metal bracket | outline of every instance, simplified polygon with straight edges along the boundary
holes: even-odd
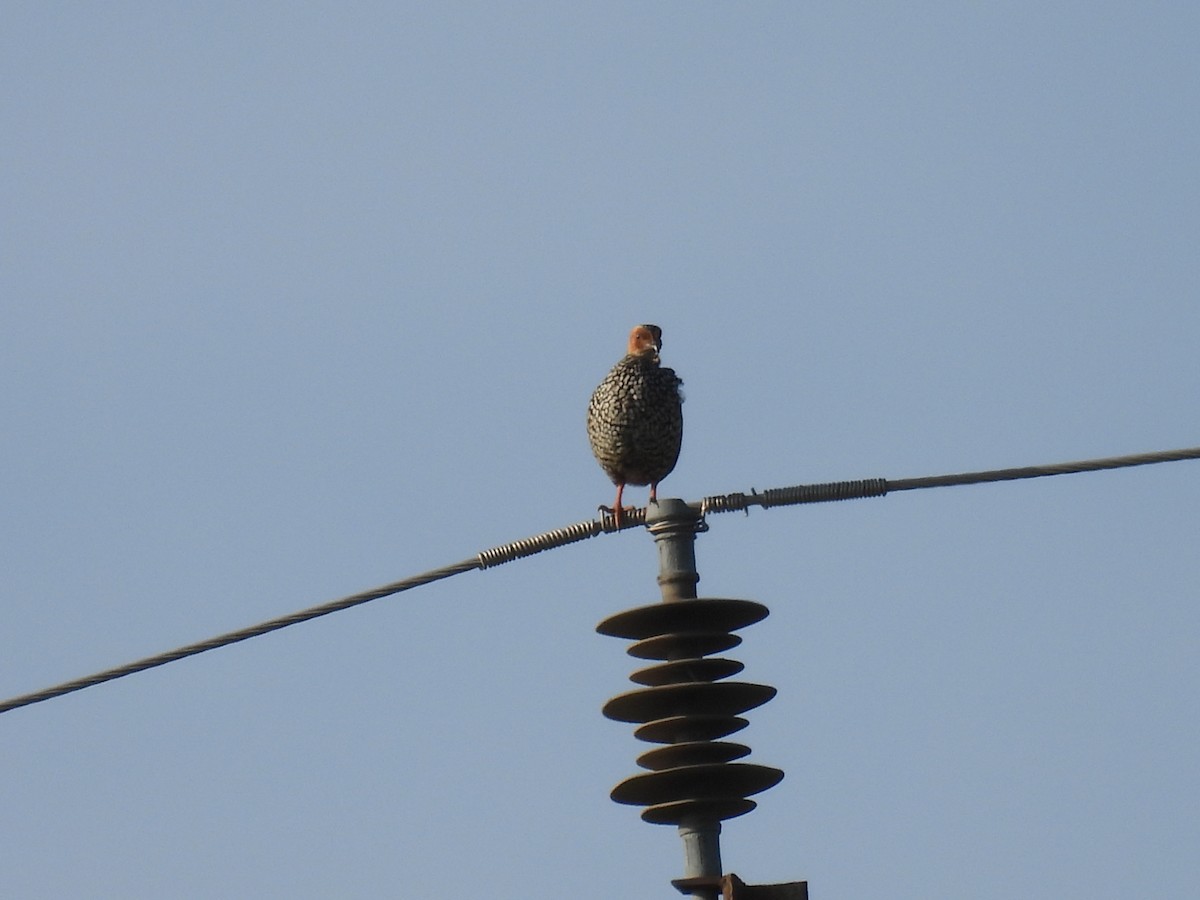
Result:
[[[731,873],[723,876],[710,876],[676,879],[671,882],[681,893],[694,895],[708,891],[714,895],[719,890],[721,900],[809,900],[807,882],[797,882],[769,885],[747,885],[735,874]]]

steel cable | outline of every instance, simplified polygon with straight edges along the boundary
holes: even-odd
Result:
[[[388,584],[161,653],[62,684],[0,702],[0,713],[54,698],[261,635],[469,571],[488,568],[602,534],[644,525],[646,510],[641,508],[624,513],[621,529],[615,527],[611,511],[603,512],[600,519],[580,522],[483,551],[471,559]],[[878,478],[795,486],[758,492],[726,494],[705,498],[698,504],[702,514],[747,510],[752,506],[769,507],[885,496],[890,492],[1031,478],[1094,471],[1200,458],[1200,447],[1046,465],[894,480]]]
[[[238,642],[345,609],[398,593],[480,567],[478,560],[472,559],[306,609],[194,643],[36,692],[16,697],[0,703],[0,713],[53,698]]]

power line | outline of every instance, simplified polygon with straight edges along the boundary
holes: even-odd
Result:
[[[752,506],[768,507],[883,496],[901,491],[950,486],[957,486],[1070,474],[1195,459],[1200,459],[1200,447],[1166,451],[1161,451],[1055,464],[893,480],[875,479],[796,486],[746,494],[738,493],[705,498],[701,506],[705,513],[748,510]]]
[[[645,525],[645,508],[624,512],[621,528],[615,526],[610,512],[603,513],[600,519],[580,522],[480,552],[474,558],[223,634],[39,691],[0,701],[0,713],[51,699],[356,606],[469,571],[488,568],[606,533]],[[895,480],[880,478],[796,486],[707,497],[698,504],[701,515],[776,506],[878,497],[899,491],[1032,478],[1195,459],[1200,459],[1200,447],[1047,465]]]
[[[235,643],[292,625],[411,589],[480,567],[477,560],[468,560],[457,564],[434,570],[377,588],[359,593],[194,643],[39,691],[13,698],[0,704],[0,713],[53,698]]]

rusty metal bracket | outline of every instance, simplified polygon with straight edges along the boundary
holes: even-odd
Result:
[[[795,882],[767,885],[747,885],[736,875],[731,873],[723,876],[706,876],[676,879],[671,882],[681,893],[690,894],[707,891],[715,893],[719,890],[721,900],[809,900],[807,882]]]

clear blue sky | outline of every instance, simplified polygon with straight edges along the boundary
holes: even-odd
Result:
[[[1199,445],[1200,13],[1195,3],[950,3],[86,4],[6,3],[0,35],[0,696],[12,696],[455,561],[497,544],[591,517],[613,492],[586,447],[585,402],[636,322],[658,322],[687,394],[684,454],[660,495],[686,497],[838,479],[926,475]],[[698,547],[702,594],[757,599],[773,610],[733,655],[780,693],[741,734],[758,760],[788,773],[754,813],[725,825],[725,867],[752,883],[807,878],[818,900],[1191,897],[1200,881],[1200,551],[1200,463],[1186,463],[713,518]],[[635,530],[439,584],[0,717],[0,895],[25,898],[668,897],[683,865],[678,836],[607,798],[646,746],[598,711],[638,664],[593,628],[606,615],[657,599],[654,546]]]

